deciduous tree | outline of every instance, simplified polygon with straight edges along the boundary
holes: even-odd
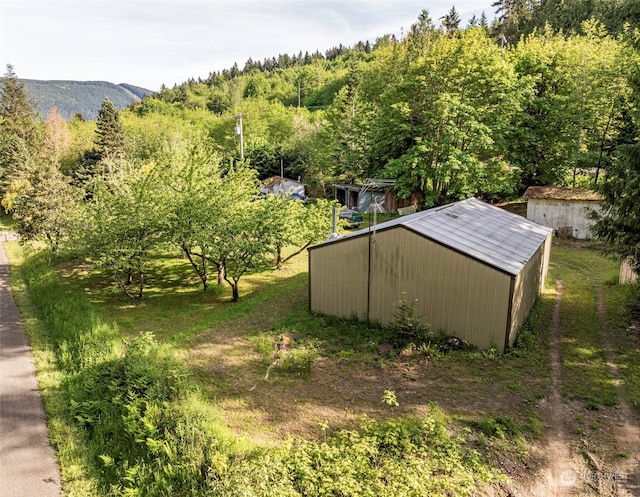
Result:
[[[57,163],[64,157],[71,145],[73,138],[67,126],[67,122],[55,106],[52,106],[47,116],[43,154],[47,160]]]
[[[132,299],[141,300],[145,284],[145,270],[153,250],[166,243],[166,221],[164,206],[168,194],[159,170],[151,163],[138,166],[125,161],[119,161],[110,175],[97,179],[92,198],[86,202],[86,209],[82,230],[76,233],[75,244],[90,262],[100,268],[111,271],[116,286]]]
[[[68,177],[62,174],[56,163],[43,161],[11,182],[9,190],[3,200],[3,205],[11,212],[16,223],[15,228],[20,235],[22,241],[32,241],[36,240],[45,242],[50,250],[53,257],[57,256],[61,246],[70,239],[74,231],[80,228],[77,223],[81,196],[77,188],[71,185]]]
[[[386,163],[382,177],[396,179],[396,189],[401,196],[407,197],[414,191],[422,191],[427,205],[439,205],[458,198],[481,193],[498,195],[510,189],[510,174],[505,165],[503,133],[517,113],[523,87],[518,82],[513,66],[481,27],[467,30],[454,37],[439,37],[422,57],[413,63],[397,85],[391,86],[385,94],[375,128],[378,134],[374,140],[374,154]]]

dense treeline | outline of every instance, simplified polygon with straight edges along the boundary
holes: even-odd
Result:
[[[1,164],[3,206],[14,214],[24,238],[45,239],[54,252],[72,240],[77,252],[112,270],[119,286],[128,293],[136,274],[140,287],[131,295],[141,298],[146,253],[171,243],[187,256],[207,288],[208,265],[217,269],[219,281],[228,280],[237,299],[237,276],[265,265],[264,253],[271,253],[275,264],[282,247],[278,239],[295,240],[300,248],[322,236],[319,232],[299,234],[278,232],[286,216],[304,216],[312,209],[298,210],[255,202],[260,180],[281,172],[304,181],[315,196],[330,196],[332,182],[361,182],[370,177],[394,179],[396,192],[403,198],[419,192],[423,209],[473,195],[495,201],[517,197],[528,185],[596,185],[617,163],[618,151],[637,142],[637,16],[633,2],[621,1],[614,10],[595,0],[589,3],[497,1],[498,18],[489,25],[485,15],[464,25],[453,7],[437,27],[425,9],[401,39],[387,36],[349,48],[341,45],[323,54],[284,55],[236,67],[159,92],[120,112],[106,99],[95,123],[75,118],[66,123],[53,108],[44,125],[10,68],[4,81]],[[202,221],[230,213],[243,213],[232,217],[236,227]],[[240,250],[238,239],[248,230],[261,236]],[[191,206],[176,203],[182,198],[217,198],[215,205],[203,201]],[[288,223],[302,227],[307,220]],[[186,222],[192,214],[202,218]]]
[[[325,54],[282,56],[259,63],[249,60],[241,71],[237,67],[211,75],[204,81],[191,81],[148,98],[132,112],[171,114],[202,110],[223,118],[246,111],[246,155],[263,177],[276,172],[282,157],[291,176],[301,175],[314,188],[324,192],[328,181],[358,182],[372,176],[395,178],[401,195],[419,189],[431,205],[471,194],[500,199],[523,191],[530,184],[573,183],[573,172],[607,165],[629,117],[629,78],[635,66],[635,54],[621,34],[624,20],[633,19],[631,2],[613,10],[596,7],[571,11],[574,24],[560,24],[561,16],[549,14],[553,2],[535,6],[526,1],[527,15],[517,15],[517,2],[498,2],[499,20],[488,26],[486,19],[472,19],[463,30],[454,8],[438,29],[425,10],[401,41],[384,35],[374,45],[361,43],[350,49],[341,46]],[[279,127],[280,135],[252,128],[275,113],[280,118],[284,110],[293,128]],[[237,148],[230,139],[225,144],[215,123],[210,129],[223,153],[234,153]],[[518,39],[506,32],[517,18],[524,27],[518,31]],[[599,20],[584,21],[591,14],[599,14]],[[299,137],[302,126],[309,132]],[[419,171],[411,165],[420,161]]]

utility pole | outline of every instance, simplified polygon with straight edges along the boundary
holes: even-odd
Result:
[[[232,117],[237,119],[236,131],[236,135],[239,135],[240,145],[240,159],[243,160],[244,158],[243,132],[243,124],[242,119],[248,115],[245,113],[240,113]]]

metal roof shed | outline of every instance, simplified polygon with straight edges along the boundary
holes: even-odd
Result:
[[[393,322],[397,304],[405,292],[407,300],[417,299],[415,311],[436,331],[443,330],[482,348],[494,347],[499,350],[513,344],[518,330],[526,319],[546,276],[548,268],[552,230],[521,217],[475,199],[469,199],[406,216],[335,239],[324,242],[309,249],[309,305],[312,312],[388,323]]]

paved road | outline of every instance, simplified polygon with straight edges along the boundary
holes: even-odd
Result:
[[[19,313],[13,299],[9,285],[9,268],[3,245],[6,236],[0,232],[0,447],[0,497],[56,497],[61,495],[60,473],[52,448],[48,442],[48,430],[32,361],[31,350],[25,336]]]

